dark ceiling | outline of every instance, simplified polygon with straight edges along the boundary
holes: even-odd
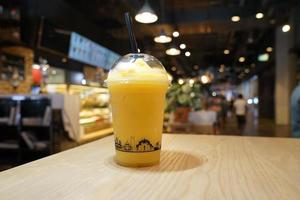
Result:
[[[152,54],[161,60],[165,66],[175,77],[184,76],[190,77],[197,75],[199,70],[207,69],[209,67],[215,67],[217,70],[222,63],[226,66],[225,71],[229,72],[230,76],[225,75],[219,77],[227,79],[237,79],[238,75],[247,76],[243,71],[248,67],[255,74],[254,64],[258,67],[257,59],[257,55],[265,51],[266,47],[274,45],[274,31],[276,26],[284,23],[288,19],[290,10],[298,1],[264,0],[182,0],[153,0],[148,2],[157,14],[159,19],[156,23],[144,25],[134,21],[136,35],[140,49],[144,52]],[[112,36],[116,39],[111,42],[112,48],[122,54],[126,54],[129,50],[128,38],[123,19],[124,12],[129,11],[133,17],[143,5],[144,1],[136,0],[113,0],[109,1],[101,0],[67,0],[67,2],[80,11],[104,31]],[[177,38],[173,38],[173,42],[177,45],[184,42],[187,46],[186,50],[191,52],[191,57],[184,57],[184,51],[178,56],[167,56],[164,51],[168,48],[169,44],[158,44],[153,41],[154,36],[158,35],[161,29],[164,29],[170,36],[174,30],[178,30],[181,35]],[[240,22],[235,23],[230,20],[232,15],[238,15],[242,18]],[[265,16],[259,20],[254,17],[257,12],[263,12]],[[244,56],[247,60],[242,64],[237,61],[240,56]],[[231,54],[227,55],[222,54],[224,49],[229,49]],[[176,71],[171,70],[171,66],[176,66]],[[193,67],[196,65],[200,67]]]
[[[287,22],[291,9],[298,4],[298,0],[172,0],[148,0],[160,20],[152,24],[142,24],[134,21],[134,27],[139,47],[144,52],[153,55],[162,61],[165,67],[175,78],[182,77],[193,77],[207,69],[215,70],[218,80],[235,82],[248,77],[273,64],[274,58],[272,52],[269,63],[257,63],[258,54],[265,52],[266,47],[274,47],[274,38],[275,28]],[[56,25],[69,31],[75,31],[123,55],[129,52],[129,43],[124,21],[124,13],[129,11],[133,18],[145,1],[143,0],[54,0],[41,3],[39,0],[28,0],[23,13],[30,16],[29,20],[43,16]],[[192,52],[190,58],[184,55],[185,49],[179,56],[167,56],[164,51],[171,45],[154,43],[153,38],[159,34],[162,29],[171,36],[174,30],[179,30],[180,36],[173,39],[173,44],[185,43],[187,47],[186,51]],[[242,19],[236,24],[229,19],[234,15],[239,15]],[[257,12],[264,12],[264,19],[258,19],[254,17]],[[247,60],[241,64],[238,60],[239,56],[244,56]],[[225,65],[224,73],[218,73],[220,65]],[[224,49],[230,49],[230,55],[224,55]],[[246,68],[250,71],[245,73]],[[170,70],[175,67],[175,71]]]

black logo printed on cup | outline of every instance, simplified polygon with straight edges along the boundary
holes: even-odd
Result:
[[[131,142],[126,141],[126,143],[123,142],[116,137],[115,140],[115,146],[116,150],[125,152],[136,153],[151,152],[156,151],[161,149],[161,145],[160,142],[156,142],[155,146],[154,144],[153,146],[150,141],[147,139],[142,139],[137,143],[133,142],[135,141],[133,137],[131,138]]]

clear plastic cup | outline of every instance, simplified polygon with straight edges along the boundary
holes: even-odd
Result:
[[[137,53],[139,54],[128,54],[124,56],[116,62],[110,71],[107,80],[107,84],[109,91],[112,110],[114,135],[115,136],[116,162],[121,165],[125,166],[136,167],[148,166],[158,164],[160,160],[164,107],[165,107],[165,95],[169,85],[167,73],[163,66],[155,57],[145,54]]]

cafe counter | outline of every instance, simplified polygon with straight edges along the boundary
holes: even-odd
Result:
[[[300,140],[287,138],[240,137],[236,136],[216,136],[185,134],[168,134],[163,136],[163,146],[160,165],[143,168],[127,168],[117,165],[114,161],[114,143],[113,136],[109,136],[73,149],[50,156],[0,173],[0,200],[31,199],[57,199],[82,199],[86,200],[101,199],[238,199],[299,199],[300,191]]]

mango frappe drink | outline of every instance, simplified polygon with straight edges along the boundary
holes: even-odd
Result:
[[[161,145],[163,121],[163,117],[165,102],[165,95],[169,84],[166,71],[158,60],[152,56],[144,54],[128,54],[120,59],[109,73],[107,80],[111,101],[113,120],[113,125],[115,137],[116,159],[117,163],[124,166],[129,166],[136,167],[153,165],[159,163]]]

